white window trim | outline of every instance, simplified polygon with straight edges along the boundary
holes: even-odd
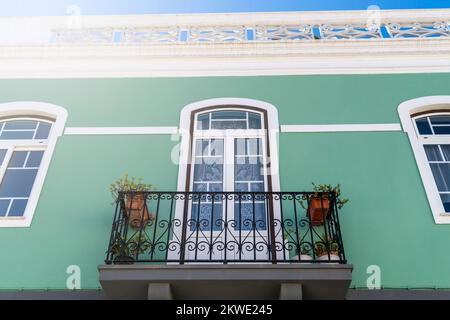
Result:
[[[23,217],[0,217],[0,227],[30,227],[33,217],[44,182],[49,166],[57,140],[63,134],[64,128],[67,118],[67,111],[62,107],[47,103],[39,102],[13,102],[9,103],[4,103],[0,104],[0,117],[27,117],[34,116],[55,119],[47,142],[47,146],[42,159],[25,211]]]
[[[417,164],[419,171],[433,215],[436,224],[450,224],[450,214],[445,212],[428,160],[422,142],[417,133],[412,115],[421,112],[428,112],[432,113],[435,110],[448,110],[450,114],[450,96],[427,96],[406,101],[400,104],[398,108],[399,116],[404,130],[407,134],[409,138]],[[446,143],[450,143],[450,138],[449,136]]]

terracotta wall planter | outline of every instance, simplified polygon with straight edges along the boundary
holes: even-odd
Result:
[[[323,225],[325,222],[326,217],[328,217],[330,210],[330,201],[327,196],[323,196],[322,198],[319,196],[311,196],[308,211],[309,215],[312,225]]]
[[[145,206],[145,196],[142,194],[137,194],[133,196],[128,196],[126,200],[126,212],[129,220],[129,224],[134,228],[138,228],[145,227],[150,219],[147,206]]]

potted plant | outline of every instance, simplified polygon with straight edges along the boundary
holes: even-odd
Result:
[[[315,253],[319,261],[338,261],[340,260],[339,249],[339,245],[337,241],[333,238],[327,237],[324,235],[322,235],[321,239],[315,243]]]
[[[339,210],[350,200],[339,197],[341,196],[340,184],[334,187],[329,184],[321,184],[317,185],[312,182],[313,188],[313,194],[309,198],[309,204],[306,208],[303,201],[300,202],[303,208],[304,208],[307,209],[309,218],[312,225],[316,226],[324,224],[326,219],[329,215],[331,211],[330,208],[332,205],[328,195],[334,192],[336,204]],[[302,200],[308,200],[305,196]]]
[[[144,253],[150,246],[145,236],[141,234],[140,238],[137,233],[127,242],[123,241],[120,237],[116,239],[110,250],[113,255],[114,259],[114,263],[119,264],[130,264],[134,263],[136,254],[139,253]],[[139,251],[137,250],[139,246]]]
[[[311,255],[311,246],[306,244],[302,244],[300,247],[300,256],[299,258],[298,254],[291,258],[293,259],[290,260],[299,261],[312,261],[313,259],[313,257]]]
[[[151,191],[152,185],[143,183],[141,178],[134,178],[136,177],[128,178],[127,173],[123,177],[110,185],[110,191],[115,199],[119,198],[120,193],[125,193],[125,209],[130,225],[134,228],[143,228],[147,225],[148,221],[154,219],[154,215],[149,215],[147,206],[146,205],[146,192]]]

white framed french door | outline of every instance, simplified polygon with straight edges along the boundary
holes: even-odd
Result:
[[[193,145],[190,188],[193,192],[207,192],[204,196],[194,196],[189,207],[189,239],[196,245],[186,252],[186,260],[267,260],[268,251],[264,248],[269,236],[268,225],[269,201],[262,195],[255,195],[251,192],[263,192],[268,190],[268,182],[266,168],[266,138],[264,130],[241,131],[231,130],[227,130],[220,132],[203,132],[193,137]],[[227,198],[220,192],[231,192]],[[218,192],[216,196],[211,193]],[[236,192],[241,194],[232,194]]]
[[[268,253],[268,249],[273,247],[274,241],[282,243],[282,235],[276,236],[273,226],[273,221],[280,218],[279,202],[263,192],[279,191],[278,158],[277,142],[278,120],[276,108],[270,104],[250,99],[230,98],[217,98],[194,103],[183,108],[180,119],[180,130],[181,136],[178,186],[173,233],[168,249],[168,261],[199,262],[206,260],[233,263],[233,260],[269,262],[275,252]],[[217,192],[213,198],[212,192]]]

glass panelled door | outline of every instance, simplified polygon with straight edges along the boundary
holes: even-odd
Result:
[[[203,193],[194,195],[191,202],[189,214],[186,259],[193,260],[267,260],[268,226],[268,216],[269,204],[264,195],[254,193],[267,191],[268,187],[265,169],[265,132],[262,128],[261,114],[251,112],[236,110],[216,111],[198,115],[193,140],[190,190]]]

